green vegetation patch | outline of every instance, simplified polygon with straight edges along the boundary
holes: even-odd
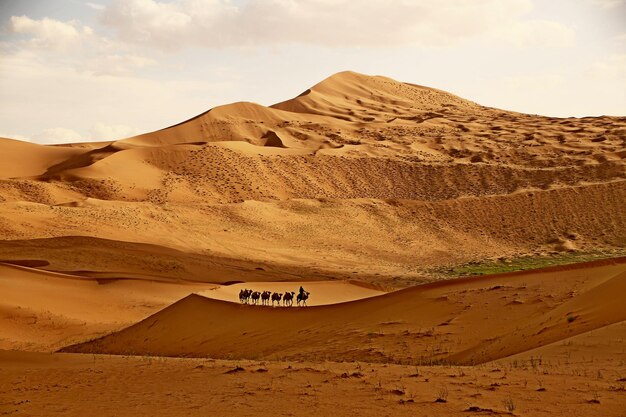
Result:
[[[447,269],[444,273],[449,276],[459,277],[463,276],[486,275],[536,269],[554,266],[565,265],[626,256],[626,248],[621,250],[606,252],[571,252],[547,256],[532,256],[486,262],[474,262]]]

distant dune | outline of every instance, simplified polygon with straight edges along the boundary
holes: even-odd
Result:
[[[150,244],[140,251],[149,258],[146,248],[178,254],[177,268],[164,274],[216,282],[242,280],[236,276],[204,277],[187,264],[189,255],[208,264],[213,259],[230,259],[253,272],[260,264],[264,270],[284,271],[307,280],[318,277],[354,278],[393,286],[430,279],[434,271],[468,263],[584,253],[623,254],[626,241],[625,168],[626,117],[550,118],[489,108],[436,89],[344,71],[325,79],[296,98],[268,107],[252,103],[236,103],[215,108],[169,128],[113,142],[44,146],[0,139],[0,235],[6,244],[0,246],[0,260],[45,259],[49,270],[66,271],[77,268],[103,274],[134,275],[135,269],[87,255],[119,240],[119,245]],[[83,245],[85,257],[72,256],[73,267],[48,245],[72,235],[94,238]],[[148,274],[165,275],[142,260]],[[266,274],[253,280],[269,280]]]

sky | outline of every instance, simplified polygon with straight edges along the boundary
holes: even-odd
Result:
[[[626,116],[626,0],[167,0],[0,0],[0,136],[44,144],[86,141],[114,140],[167,127],[219,105],[240,101],[253,101],[267,106],[293,97],[336,72],[348,70],[439,88],[487,106],[556,117],[611,115]]]

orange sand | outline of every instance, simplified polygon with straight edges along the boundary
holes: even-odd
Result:
[[[626,308],[626,235],[626,117],[552,118],[491,109],[440,90],[345,71],[330,77],[293,99],[268,107],[248,102],[217,107],[175,126],[118,141],[44,146],[0,138],[0,350],[0,413],[10,415],[391,415],[429,415],[624,416],[626,412]],[[613,259],[535,271],[448,280],[455,267],[495,262],[502,267],[518,260],[578,259],[582,254]],[[236,300],[240,289],[295,291],[302,284],[311,294],[308,308],[243,306]]]

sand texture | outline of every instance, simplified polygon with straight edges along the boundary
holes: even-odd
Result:
[[[0,415],[35,416],[205,416],[301,415],[368,416],[626,416],[626,117],[549,118],[486,107],[437,89],[344,71],[330,77],[292,99],[268,107],[246,102],[217,107],[172,127],[116,141],[45,146],[0,138]],[[241,289],[297,294],[300,285],[310,293],[307,307],[241,304],[238,298]]]
[[[401,277],[400,285],[420,281],[435,268],[491,259],[542,256],[558,253],[622,250],[626,242],[625,177],[626,117],[552,118],[488,108],[435,89],[345,71],[330,77],[293,99],[267,108],[250,102],[220,106],[176,126],[115,142],[52,146],[36,145],[0,139],[0,235],[4,241],[20,241],[0,248],[0,260],[37,259],[51,263],[46,269],[65,273],[76,267],[96,273],[135,274],[135,269],[92,256],[90,252],[145,242],[140,268],[156,275],[149,255],[167,251],[183,276],[205,281],[206,274],[189,270],[190,256],[202,263],[228,258],[253,271],[257,267],[295,273],[311,280],[317,274],[345,279],[355,276],[382,284]],[[54,249],[66,239],[82,236],[107,241],[85,240],[86,256],[69,260]],[[271,273],[244,279],[265,281],[284,278]],[[244,280],[221,275],[210,280]]]

